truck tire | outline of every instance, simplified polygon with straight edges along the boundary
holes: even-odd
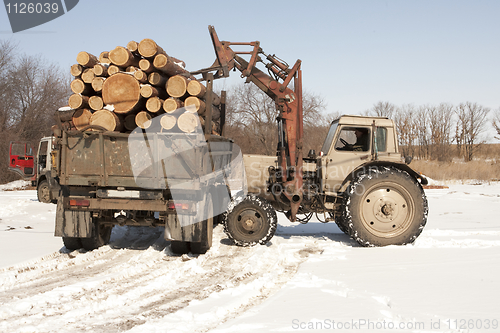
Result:
[[[171,249],[174,254],[180,254],[178,255],[186,254],[190,251],[189,244],[189,242],[179,241],[171,241]]]
[[[107,225],[98,222],[94,222],[93,225],[92,236],[88,238],[81,238],[81,242],[84,249],[88,251],[94,250],[109,243],[110,238],[112,229],[112,226]]]
[[[209,250],[212,245],[213,228],[214,214],[214,208],[213,203],[212,196],[209,192],[206,197],[205,204],[205,215],[207,219],[201,222],[202,229],[201,238],[202,238],[201,242],[191,242],[190,247],[191,253],[196,254],[205,254]]]
[[[371,169],[357,175],[347,189],[342,219],[347,227],[350,236],[363,246],[375,246],[402,245],[414,242],[422,231],[427,221],[428,207],[426,196],[421,185],[405,171],[391,167],[380,167]]]
[[[39,202],[46,203],[51,203],[52,201],[51,195],[49,187],[47,180],[44,180],[39,183],[37,190],[37,197],[39,201]]]
[[[81,239],[76,237],[62,237],[63,243],[66,248],[67,249],[72,251],[75,250],[82,248],[82,246]]]
[[[277,218],[275,210],[267,200],[253,195],[249,195],[239,203],[232,203],[224,214],[224,231],[232,242],[239,246],[253,246],[257,244],[265,244],[273,237],[277,227]]]

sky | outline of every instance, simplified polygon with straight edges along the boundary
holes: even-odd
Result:
[[[85,51],[95,54],[147,38],[152,38],[169,54],[185,61],[189,70],[193,71],[210,66],[215,57],[207,26],[214,25],[221,40],[246,42],[259,40],[265,53],[277,55],[292,66],[298,58],[302,60],[303,80],[304,89],[323,98],[327,105],[326,113],[361,114],[379,101],[388,101],[394,104],[435,105],[443,102],[455,104],[468,101],[493,109],[500,108],[500,65],[498,60],[500,52],[500,1],[461,1],[454,0],[410,1],[355,0],[347,1],[278,1],[268,0],[240,1],[104,0],[80,0],[76,7],[62,16],[44,24],[22,32],[12,33],[5,8],[0,8],[0,40],[9,40],[18,44],[18,52],[42,57],[46,62],[69,73],[70,66],[75,63],[78,52]],[[232,77],[217,85],[226,88],[243,81],[236,72]]]

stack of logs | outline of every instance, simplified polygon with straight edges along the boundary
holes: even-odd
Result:
[[[150,39],[144,39],[139,43],[132,41],[125,47],[119,46],[109,52],[102,52],[98,58],[88,52],[80,52],[77,56],[77,63],[71,67],[71,74],[75,77],[71,84],[72,94],[68,101],[71,114],[66,117],[66,126],[79,130],[105,129],[107,131],[114,131],[127,133],[139,127],[143,129],[150,128],[153,123],[160,124],[159,131],[175,131],[189,133],[195,131],[198,126],[205,124],[204,114],[208,107],[212,107],[212,134],[221,134],[217,122],[220,116],[220,98],[214,93],[211,101],[205,101],[206,87],[186,70],[184,62],[168,55],[156,42]],[[160,117],[153,122],[154,117]]]

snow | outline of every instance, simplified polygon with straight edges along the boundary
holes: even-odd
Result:
[[[60,239],[53,236],[55,205],[37,202],[35,190],[18,190],[29,184],[18,182],[0,186],[0,326],[1,332],[228,332],[356,331],[361,332],[494,332],[499,330],[500,264],[500,183],[478,185],[447,183],[450,188],[426,190],[429,203],[428,225],[413,245],[363,248],[341,232],[334,223],[311,222],[305,225],[291,223],[280,213],[277,233],[268,245],[243,248],[231,245],[219,225],[214,231],[213,247],[204,255],[173,256],[160,228],[114,227],[110,245],[91,252],[65,250]]]

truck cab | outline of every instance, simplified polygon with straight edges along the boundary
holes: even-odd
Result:
[[[36,174],[35,178],[32,182],[32,186],[36,186],[38,199],[40,202],[49,203],[56,203],[56,196],[52,194],[50,188],[57,188],[57,181],[51,176],[52,164],[52,156],[54,137],[45,137],[40,140],[36,160]]]

